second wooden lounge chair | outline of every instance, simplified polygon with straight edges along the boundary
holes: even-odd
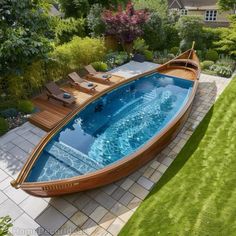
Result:
[[[76,72],[73,72],[68,75],[68,76],[71,85],[76,88],[82,92],[88,93],[92,94],[96,92],[96,89],[95,89],[97,86],[86,80],[81,78]]]
[[[87,73],[87,78],[97,82],[99,83],[103,83],[108,84],[110,83],[110,79],[112,76],[111,74],[105,73],[101,73],[96,71],[92,65],[88,65],[84,67],[84,68],[88,74]]]
[[[46,83],[45,87],[47,91],[47,94],[48,100],[51,98],[56,100],[62,102],[64,106],[74,104],[76,100],[74,96],[70,94],[69,94],[64,90],[59,88],[59,87],[55,82],[51,82],[47,84]],[[65,96],[66,95],[68,96]]]

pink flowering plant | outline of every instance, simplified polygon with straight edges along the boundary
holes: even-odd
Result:
[[[125,43],[132,43],[132,42],[143,34],[141,27],[148,19],[149,15],[147,11],[145,10],[135,10],[132,2],[129,2],[124,10],[123,10],[121,5],[119,6],[117,11],[115,12],[111,10],[105,10],[102,15],[102,20],[104,21],[106,28],[106,34],[115,36],[120,43],[121,43],[123,47]]]

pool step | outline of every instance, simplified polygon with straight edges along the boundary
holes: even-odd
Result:
[[[94,163],[93,164],[95,165],[91,165],[91,162],[85,162],[85,159],[81,156],[77,155],[73,155],[73,153],[69,152],[66,151],[63,145],[62,146],[59,142],[53,141],[54,142],[50,142],[50,144],[46,146],[45,151],[46,151],[52,156],[56,159],[60,161],[65,164],[68,168],[75,170],[80,173],[83,174],[85,174],[96,170],[98,166]]]
[[[155,89],[150,92],[151,93],[146,93],[143,97],[145,101],[151,101],[155,99],[157,97],[157,93]]]
[[[69,153],[75,157],[80,159],[81,160],[85,163],[97,169],[103,168],[104,166],[104,165],[100,163],[102,163],[102,159],[100,160],[95,160],[91,158],[87,155],[72,147],[68,145],[63,142],[59,141],[60,142],[55,142],[55,145],[59,148]]]

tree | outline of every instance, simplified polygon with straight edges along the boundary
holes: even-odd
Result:
[[[2,77],[12,73],[19,73],[23,70],[24,66],[31,64],[34,61],[45,57],[51,48],[50,43],[50,20],[46,11],[40,1],[22,0],[21,1],[15,0],[2,0],[0,3],[0,12],[1,16],[0,21],[0,72]]]
[[[70,41],[75,36],[85,37],[85,19],[83,18],[76,19],[74,18],[67,18],[63,19],[56,17],[55,18],[55,31],[54,29],[55,35],[55,43],[58,44],[62,44]]]
[[[153,11],[153,12],[158,14],[160,18],[166,18],[167,16],[168,9],[168,5],[167,0],[136,0],[132,1],[134,2],[135,9],[148,9],[149,11]]]
[[[106,26],[106,34],[115,36],[117,39],[122,45],[124,47],[126,43],[131,43],[136,39],[143,34],[142,28],[141,27],[148,19],[149,15],[147,11],[145,10],[135,10],[133,5],[130,1],[127,5],[125,10],[123,10],[121,6],[118,7],[118,11],[114,12],[110,10],[105,10],[102,15],[102,18]]]
[[[229,10],[233,9],[236,14],[236,1],[234,0],[218,0],[218,4],[222,10]]]
[[[166,35],[163,29],[163,21],[162,19],[157,12],[152,12],[154,13],[151,13],[149,18],[145,24],[143,26],[144,35],[143,36],[146,42],[150,47],[150,49],[155,50],[160,50],[164,48],[165,48],[166,39]]]
[[[185,50],[190,48],[192,44],[193,41],[196,41],[196,48],[199,49],[204,49],[205,46],[203,40],[204,37],[202,36],[204,35],[203,28],[203,22],[201,18],[197,16],[182,16],[177,23],[176,27],[177,27],[181,41],[180,46],[181,50]]]
[[[103,7],[112,7],[116,9],[118,5],[118,4],[122,4],[127,2],[127,0],[84,0],[59,0],[60,6],[61,6],[61,10],[65,13],[65,17],[73,17],[77,18],[86,17],[89,13],[90,9],[93,4],[99,4]]]
[[[217,50],[228,55],[230,55],[235,58],[236,58],[236,15],[232,16],[231,15],[230,21],[231,19],[230,27],[227,29],[222,30],[220,38],[221,38],[219,41],[215,42],[215,46],[217,46]]]
[[[89,11],[90,5],[88,0],[59,0],[62,11],[65,13],[65,17],[71,17],[78,18],[85,17]]]
[[[89,13],[87,16],[87,24],[90,31],[90,35],[93,37],[100,36],[105,33],[105,25],[101,18],[101,15],[104,10],[104,9],[101,4],[93,4],[90,9]]]

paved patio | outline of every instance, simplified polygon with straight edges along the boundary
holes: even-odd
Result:
[[[108,72],[114,75],[119,76],[126,78],[129,78],[137,75],[142,74],[151,70],[153,70],[159,67],[160,65],[155,63],[149,62],[146,61],[141,63],[136,61],[131,61],[123,65],[119,66],[114,69]]]
[[[22,126],[11,131],[2,137],[0,137],[0,216],[10,215],[12,217],[14,226],[12,229],[13,235],[73,235],[112,236],[117,235],[122,227],[128,220],[142,201],[148,194],[154,185],[170,165],[202,119],[218,97],[231,80],[207,75],[202,75],[200,79],[200,83],[191,114],[183,129],[178,135],[175,140],[152,161],[131,175],[117,182],[95,190],[79,193],[57,198],[36,198],[28,195],[21,190],[16,190],[10,186],[10,181],[16,177],[30,153],[40,140],[47,133],[27,122]]]

